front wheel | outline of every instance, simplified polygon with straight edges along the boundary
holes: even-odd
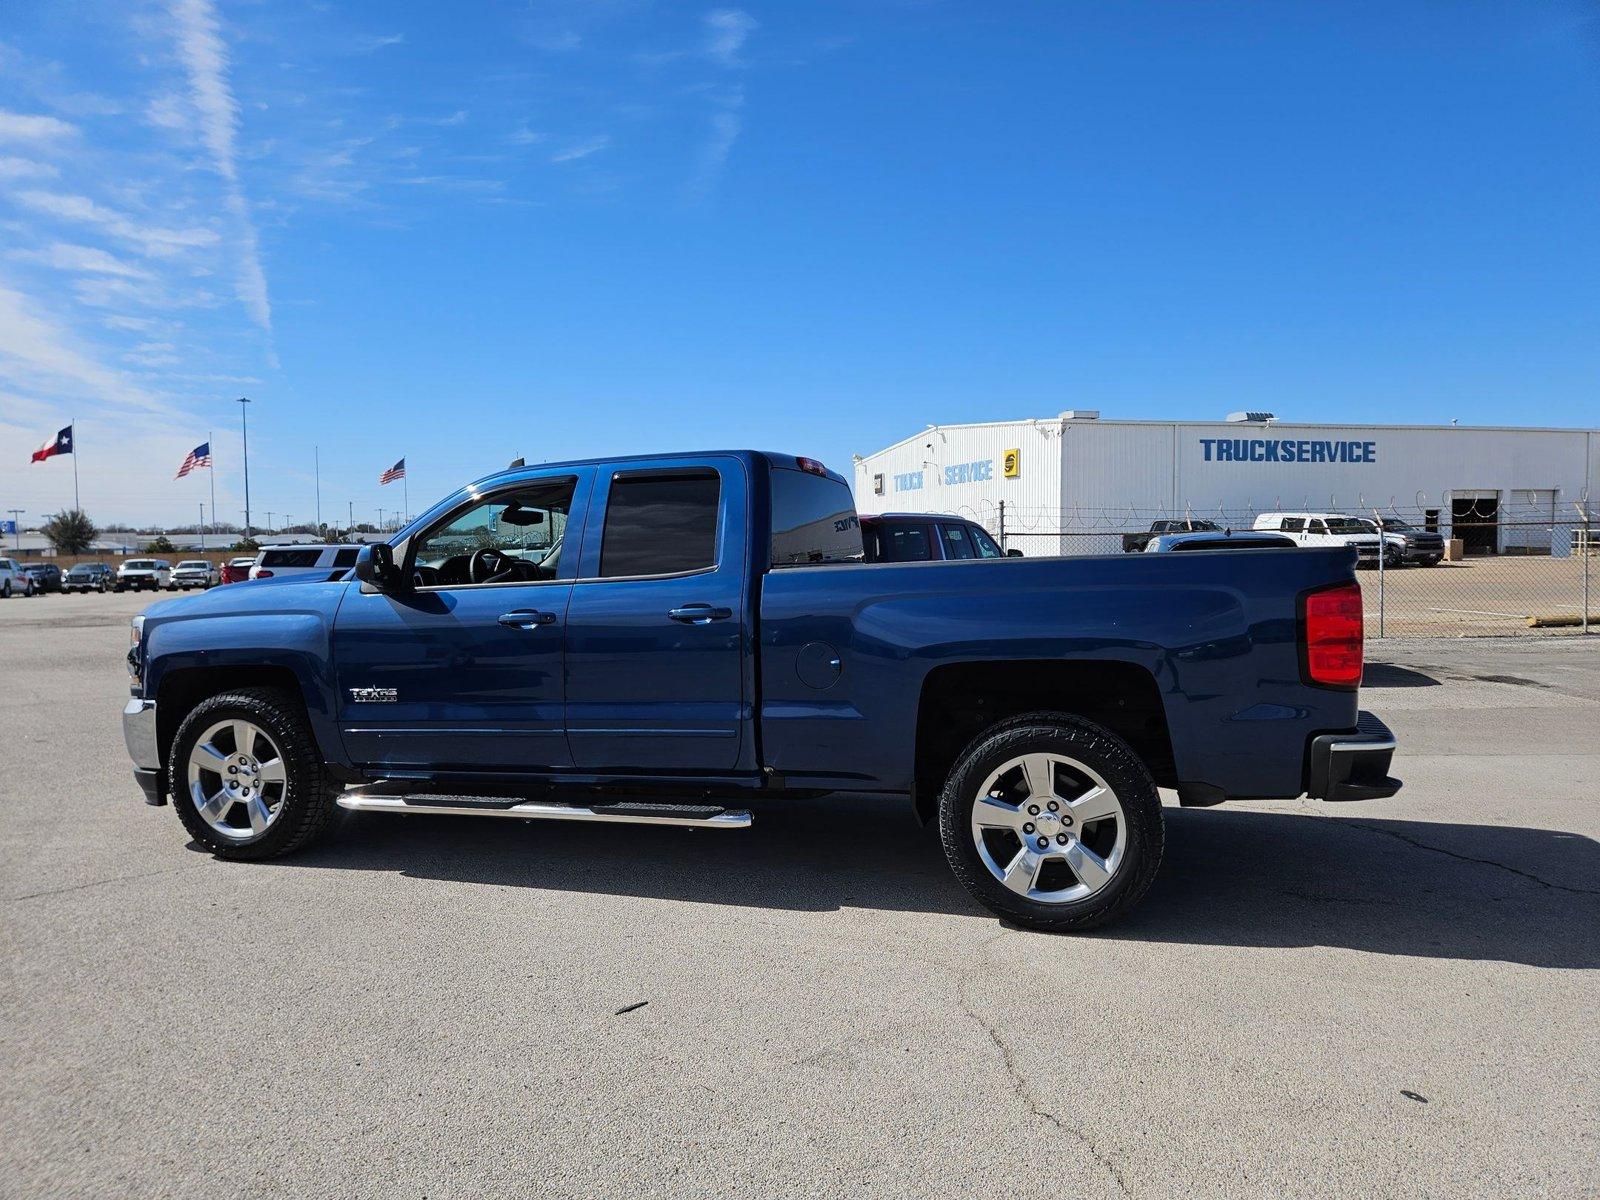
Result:
[[[298,698],[273,688],[246,688],[213,696],[199,703],[182,722],[169,754],[168,770],[175,810],[194,841],[222,859],[261,860],[290,853],[312,843],[329,828],[336,813],[335,797],[340,789],[327,775],[313,732]]]
[[[1155,877],[1163,853],[1164,831],[1159,794],[1147,768],[1127,743],[1107,729],[1070,714],[1043,712],[1014,718],[986,730],[964,750],[949,775],[938,806],[944,854],[960,882],[987,908],[1019,924],[1039,930],[1066,932],[1089,929],[1115,919],[1141,899]]]

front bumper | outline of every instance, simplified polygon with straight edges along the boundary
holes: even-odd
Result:
[[[135,697],[128,700],[123,711],[123,728],[125,743],[135,768],[134,775],[142,790],[147,804],[163,806],[166,802],[166,788],[159,758],[156,702]]]
[[[1397,745],[1394,735],[1376,715],[1362,710],[1355,731],[1320,735],[1312,739],[1310,749],[1307,794],[1312,798],[1333,801],[1350,801],[1386,798],[1398,792],[1403,783],[1387,774]]]

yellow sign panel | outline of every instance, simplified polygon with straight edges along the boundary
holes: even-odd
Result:
[[[1008,478],[1020,478],[1021,470],[1020,449],[1013,448],[1005,451],[1003,457],[1003,477]]]

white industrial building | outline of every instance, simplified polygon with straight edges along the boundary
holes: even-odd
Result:
[[[1097,412],[1079,410],[1044,419],[933,426],[855,462],[855,492],[860,512],[951,512],[971,517],[1027,554],[1108,553],[1120,549],[1120,533],[1145,530],[1157,519],[1191,516],[1234,528],[1248,527],[1258,512],[1292,510],[1395,516],[1466,540],[1468,553],[1569,553],[1585,518],[1600,524],[1600,430],[1402,425],[1344,425],[1281,422],[1266,413],[1240,413],[1212,422],[1100,420]]]

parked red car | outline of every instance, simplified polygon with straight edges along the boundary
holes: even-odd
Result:
[[[249,571],[255,560],[255,556],[233,558],[221,565],[220,572],[220,584],[246,581],[249,577]]]

